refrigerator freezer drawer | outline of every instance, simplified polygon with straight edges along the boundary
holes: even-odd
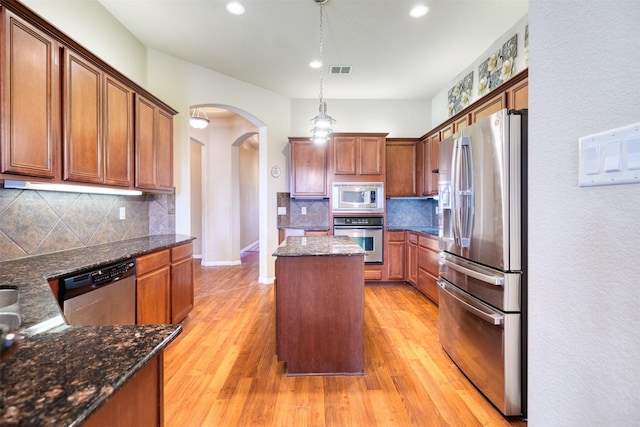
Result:
[[[521,312],[522,272],[505,272],[489,268],[476,263],[446,252],[439,252],[439,275],[451,283],[499,310],[505,312]]]
[[[521,371],[520,338],[520,313],[504,313],[494,309],[440,278],[439,283],[439,337],[443,348],[456,364],[469,379],[503,414],[508,416],[521,415]]]

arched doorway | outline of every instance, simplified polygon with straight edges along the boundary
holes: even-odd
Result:
[[[240,262],[240,252],[248,246],[266,247],[266,242],[262,242],[260,227],[260,214],[264,209],[261,195],[265,190],[260,178],[262,174],[260,164],[263,146],[260,142],[261,134],[266,134],[265,125],[255,117],[241,110],[228,106],[217,104],[204,104],[190,107],[197,108],[209,117],[211,123],[203,130],[190,128],[191,146],[192,184],[192,221],[197,221],[197,214],[194,210],[200,211],[201,227],[201,241],[201,254],[194,254],[201,257],[203,265],[233,265]],[[266,270],[266,256],[261,251],[261,277],[263,265]],[[191,229],[197,233],[197,226]],[[200,177],[196,175],[200,168]],[[196,193],[201,188],[199,197]]]

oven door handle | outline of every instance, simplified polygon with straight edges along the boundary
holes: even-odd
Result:
[[[441,290],[456,301],[457,303],[470,313],[494,325],[499,325],[503,324],[504,316],[500,314],[493,312],[489,312],[485,311],[480,308],[473,305],[469,302],[465,301],[463,297],[447,289],[447,283],[441,280],[438,280],[437,283]]]

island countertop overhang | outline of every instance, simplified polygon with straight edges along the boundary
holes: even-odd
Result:
[[[363,248],[347,236],[310,236],[306,237],[298,236],[288,236],[278,247],[273,253],[273,256],[295,257],[296,256],[365,256],[366,253]]]

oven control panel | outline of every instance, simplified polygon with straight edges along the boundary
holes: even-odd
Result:
[[[333,222],[334,226],[383,226],[383,216],[364,216],[362,217],[334,217]]]

